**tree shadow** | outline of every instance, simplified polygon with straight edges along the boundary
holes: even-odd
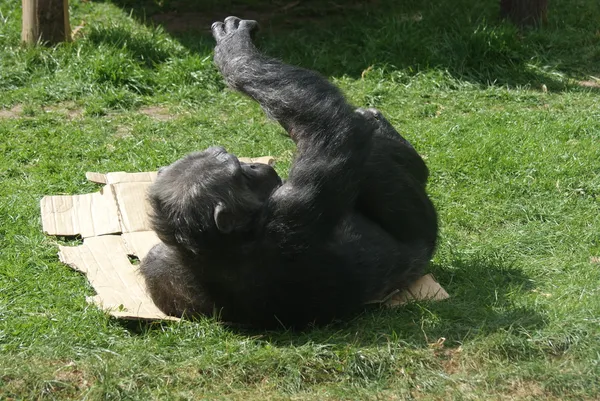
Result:
[[[157,3],[153,0],[111,0],[117,5],[132,13],[137,19],[149,25],[160,25],[188,49],[205,54],[211,51],[213,43],[209,30],[211,23],[230,15],[259,20],[262,28],[259,38],[261,48],[274,57],[318,71],[327,76],[359,78],[373,67],[416,73],[432,69],[446,70],[453,77],[480,85],[496,84],[521,86],[558,91],[568,89],[599,90],[600,83],[589,76],[600,76],[600,36],[595,25],[600,15],[600,8],[591,1],[574,5],[565,0],[550,3],[550,21],[545,27],[522,31],[499,20],[499,2],[490,0],[479,2],[463,0],[452,2],[401,0],[375,0],[371,1],[341,0],[334,2],[320,2],[316,0],[292,1],[266,1],[166,0]]]

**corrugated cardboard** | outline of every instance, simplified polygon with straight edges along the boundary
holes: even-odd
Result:
[[[422,277],[414,283],[406,290],[390,296],[388,300],[383,302],[385,306],[393,307],[401,305],[414,300],[441,300],[449,298],[449,294],[444,290],[431,274],[429,274]]]
[[[85,274],[98,295],[88,298],[89,301],[94,303],[114,316],[147,319],[171,319],[160,311],[153,303],[147,295],[144,284],[138,272],[138,268],[130,262],[128,256],[129,252],[125,246],[123,239],[120,235],[104,235],[85,239],[83,245],[73,247],[69,246],[59,246],[59,257],[62,262]]]
[[[80,235],[84,238],[108,234],[119,233],[121,229],[118,210],[112,186],[106,186],[96,193],[82,195],[64,196],[48,196],[41,199],[41,210],[43,230],[47,235],[66,236]]]
[[[87,180],[104,185],[99,192],[81,195],[63,196],[46,196],[40,201],[43,229],[47,235],[62,236],[81,236],[84,244],[77,246],[59,246],[59,257],[62,262],[86,275],[97,294],[88,300],[114,316],[122,318],[147,319],[177,319],[165,315],[155,306],[146,291],[143,280],[138,271],[138,263],[159,240],[155,233],[151,231],[148,216],[149,206],[145,199],[148,186],[156,179],[156,172],[127,173],[123,172],[106,173],[86,173]],[[391,294],[387,299],[375,302],[390,306],[396,306],[414,300],[448,298],[447,294],[430,274],[423,277],[408,290],[397,294]],[[273,157],[239,158],[246,162],[273,164]]]
[[[144,259],[147,254],[154,245],[160,242],[160,241],[156,234],[152,231],[137,231],[139,232],[127,233],[123,233],[121,236],[124,242],[126,248],[131,255],[135,255],[140,260]]]

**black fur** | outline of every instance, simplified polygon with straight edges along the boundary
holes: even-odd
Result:
[[[392,290],[405,288],[421,275],[435,248],[437,233],[436,212],[425,191],[428,172],[424,162],[409,143],[375,110],[353,109],[337,88],[315,73],[267,58],[258,52],[250,39],[257,22],[230,17],[223,23],[213,23],[212,30],[216,41],[215,62],[229,85],[254,99],[286,129],[297,145],[297,154],[287,180],[284,184],[270,166],[244,164],[220,147],[187,156],[161,171],[150,191],[154,228],[163,243],[154,247],[142,263],[141,270],[153,299],[159,308],[169,315],[217,314],[225,321],[261,327],[303,327],[311,323],[326,323],[359,311],[365,302],[382,298]]]

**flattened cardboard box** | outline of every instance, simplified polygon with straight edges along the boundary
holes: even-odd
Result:
[[[178,319],[163,314],[154,304],[146,291],[144,282],[138,271],[138,266],[130,261],[133,256],[142,260],[159,239],[150,228],[148,213],[150,209],[146,199],[147,189],[156,178],[156,172],[129,173],[123,172],[106,173],[87,173],[86,178],[90,181],[104,185],[99,192],[81,195],[46,196],[40,201],[43,230],[49,236],[81,236],[84,244],[77,246],[59,246],[59,257],[62,262],[85,274],[98,295],[87,299],[115,317],[139,319]],[[397,306],[413,300],[431,299],[440,300],[449,296],[431,275],[425,275],[406,291],[390,295],[386,300],[374,301],[390,306]],[[266,156],[258,158],[239,158],[243,161],[273,164],[273,158]]]

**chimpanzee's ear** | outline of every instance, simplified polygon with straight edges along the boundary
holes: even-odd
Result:
[[[217,227],[219,231],[225,234],[229,234],[234,230],[235,226],[235,215],[227,207],[223,202],[219,202],[215,207],[214,212],[214,219]]]

